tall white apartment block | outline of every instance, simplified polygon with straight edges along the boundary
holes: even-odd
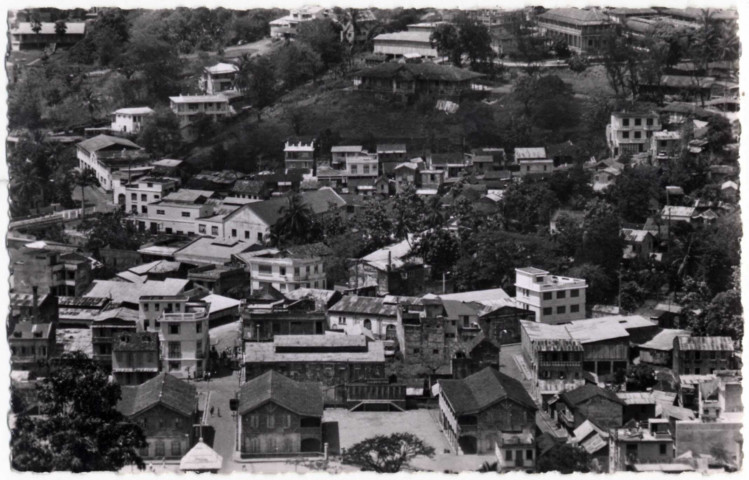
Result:
[[[534,311],[536,316],[536,322],[551,324],[558,324],[585,318],[586,291],[587,285],[584,279],[552,275],[547,271],[532,267],[516,268],[516,302],[524,309]]]
[[[148,309],[140,313],[146,330],[158,332],[161,349],[162,370],[180,378],[188,378],[201,377],[206,370],[210,340],[209,339],[209,310],[210,304],[206,302],[191,302],[187,296],[145,296],[140,299],[141,309]]]

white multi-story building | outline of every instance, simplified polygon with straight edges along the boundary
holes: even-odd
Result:
[[[612,156],[617,157],[625,153],[635,154],[648,151],[649,150],[653,133],[661,130],[660,117],[654,112],[625,112],[612,112],[610,124],[606,128],[608,146]]]
[[[250,274],[252,291],[270,286],[282,292],[287,292],[302,288],[326,289],[326,274],[322,257],[297,255],[291,251],[272,248],[251,252],[236,254],[234,257],[246,265],[246,269]]]
[[[140,230],[149,230],[154,233],[161,232],[169,234],[175,233],[180,234],[198,234],[199,223],[197,219],[213,215],[214,206],[205,201],[214,194],[210,191],[182,189],[167,195],[160,200],[146,205],[146,213],[137,215]]]
[[[146,117],[151,115],[155,112],[149,107],[120,108],[112,113],[111,131],[129,134],[138,134]]]
[[[331,167],[340,169],[345,168],[347,158],[361,155],[363,152],[366,153],[362,145],[338,145],[331,148]]]
[[[516,268],[516,295],[515,299],[521,308],[535,312],[536,316],[536,321],[548,324],[557,324],[585,318],[586,310],[586,281],[582,279],[552,275],[547,271],[532,267]]]
[[[272,39],[291,38],[297,36],[297,29],[299,24],[317,19],[333,18],[332,10],[318,6],[305,6],[291,10],[289,15],[277,19],[269,22],[270,28],[270,35]]]
[[[661,161],[666,161],[670,158],[677,156],[682,146],[682,137],[680,131],[672,131],[665,130],[661,131],[655,131],[652,135],[650,150],[651,155],[654,160]]]
[[[113,193],[114,199],[118,204],[125,207],[125,211],[134,214],[147,214],[147,205],[153,203],[158,202],[170,193],[176,191],[180,185],[180,179],[169,177],[158,177],[146,176],[129,182],[125,181],[115,182]]]
[[[235,89],[235,82],[239,69],[237,65],[230,63],[219,63],[209,67],[205,67],[199,81],[199,87],[204,94],[211,95],[217,94],[221,92],[229,91]]]
[[[222,95],[179,95],[181,96],[170,97],[170,107],[179,119],[181,128],[193,122],[195,115],[204,114],[215,120],[221,118],[230,116],[232,113],[228,98]]]
[[[366,151],[362,151],[357,155],[347,156],[345,161],[347,176],[350,178],[377,178],[378,174],[378,158],[376,154],[370,154]]]
[[[149,166],[151,162],[150,158],[140,146],[127,139],[102,134],[85,140],[77,144],[77,156],[80,169],[92,169],[95,173],[100,186],[107,191],[113,190],[112,174],[118,171]]]
[[[153,318],[157,314],[153,323],[148,326],[146,330],[158,332],[161,349],[162,370],[180,378],[201,377],[206,370],[210,340],[209,335],[209,314],[210,304],[206,302],[190,302],[188,296],[146,296],[141,298],[141,309],[149,309],[149,313],[145,318]]]
[[[284,152],[286,169],[305,169],[310,170],[313,168],[314,160],[314,139],[289,139],[285,144]]]

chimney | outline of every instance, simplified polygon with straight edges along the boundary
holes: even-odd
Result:
[[[32,321],[36,320],[39,314],[38,301],[38,286],[32,286],[32,305],[33,309],[32,312],[33,317]]]

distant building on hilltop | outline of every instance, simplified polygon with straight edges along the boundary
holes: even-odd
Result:
[[[601,10],[594,8],[588,9],[566,8],[550,9],[537,17],[538,28],[541,33],[554,40],[564,40],[572,51],[581,54],[598,54],[606,48],[608,40],[608,33],[611,29],[611,23],[606,15]]]
[[[71,46],[84,38],[87,24],[84,22],[65,22],[65,26],[64,33],[58,33],[58,29],[55,22],[41,22],[39,31],[35,31],[32,22],[20,22],[16,25],[10,27],[10,38],[11,50],[15,51],[31,49],[41,49],[51,45],[58,46]]]
[[[111,113],[112,119],[111,128],[112,132],[118,132],[126,134],[138,134],[146,118],[155,112],[149,107],[132,107],[130,108],[121,108]]]

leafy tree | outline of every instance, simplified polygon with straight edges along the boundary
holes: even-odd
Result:
[[[305,43],[315,52],[318,54],[323,66],[326,70],[332,66],[341,62],[343,57],[343,48],[340,38],[339,28],[330,19],[319,19],[301,23],[298,28],[297,41]]]
[[[608,188],[606,194],[607,199],[615,205],[624,222],[643,223],[650,214],[650,201],[659,198],[659,189],[657,169],[653,167],[638,166],[633,168],[625,168],[615,184]]]
[[[87,251],[91,251],[98,254],[99,249],[109,246],[111,248],[127,250],[137,250],[147,239],[146,235],[138,232],[133,223],[125,220],[124,213],[120,210],[115,210],[114,212],[97,216],[89,220],[82,224],[81,228],[88,232],[88,237],[85,247]]]
[[[553,472],[558,471],[563,474],[571,474],[576,472],[587,473],[591,472],[591,465],[592,459],[590,455],[586,450],[579,446],[567,443],[560,443],[555,445],[543,455],[538,458],[536,469],[538,473]]]
[[[722,151],[723,147],[729,144],[733,141],[733,136],[731,124],[724,116],[715,115],[710,118],[707,128],[707,133],[708,149],[714,153],[718,153]]]
[[[524,232],[530,232],[542,228],[547,228],[552,213],[559,205],[558,200],[546,182],[526,180],[519,183],[510,185],[506,190],[502,199],[499,203],[499,208],[507,222],[509,228]]]
[[[701,336],[730,336],[736,343],[741,344],[744,332],[743,313],[740,291],[736,289],[732,289],[717,294],[703,310],[697,314],[692,313],[688,321],[694,335]]]
[[[98,185],[99,183],[94,170],[85,167],[84,169],[76,171],[73,176],[73,183],[81,189],[81,219],[83,223],[85,220],[85,189],[88,187]]]
[[[309,206],[305,204],[301,195],[295,193],[288,196],[288,204],[280,208],[279,213],[281,216],[272,228],[272,233],[276,246],[280,246],[284,244],[305,243],[311,242],[318,239],[320,232],[320,228],[314,218],[313,212]]]
[[[454,66],[459,67],[462,65],[462,55],[463,53],[460,36],[457,28],[452,23],[443,23],[436,27],[430,36],[430,42],[437,50],[441,56],[449,57],[450,61]]]
[[[584,56],[578,55],[572,55],[567,58],[567,63],[571,71],[575,73],[581,73],[587,70],[590,65],[588,58]]]
[[[353,220],[354,225],[361,233],[364,240],[365,251],[370,252],[382,247],[391,243],[393,239],[393,223],[382,202],[373,201],[369,201],[361,210]]]
[[[623,245],[620,233],[619,213],[612,206],[604,201],[594,200],[589,205],[586,211],[582,247],[580,258],[581,262],[592,263],[601,266],[608,275],[614,274],[618,269],[622,257]]]
[[[66,34],[67,29],[67,25],[65,21],[65,20],[60,19],[55,22],[55,28],[54,26],[55,33],[57,36],[61,37]]]
[[[581,263],[571,268],[567,273],[572,277],[585,279],[588,286],[586,293],[586,299],[587,303],[592,305],[599,304],[604,304],[611,300],[612,296],[615,292],[616,286],[609,275],[601,266],[589,263]]]
[[[145,437],[140,427],[127,421],[115,408],[121,396],[120,385],[110,381],[107,374],[95,362],[79,352],[63,354],[60,365],[38,384],[38,398],[42,415],[35,418],[20,414],[11,433],[11,466],[18,471],[46,472],[57,471],[87,472],[92,471],[117,471],[130,464],[134,464],[140,469],[144,469],[145,465],[137,450],[146,446]]]
[[[285,89],[292,89],[306,82],[315,78],[322,71],[323,65],[320,55],[305,43],[297,42],[293,42],[278,49],[273,56],[273,61],[277,78],[282,82]]]
[[[432,266],[433,275],[437,277],[448,271],[452,268],[459,257],[459,244],[454,234],[447,230],[443,229],[427,230],[418,237],[414,250],[415,255],[423,258],[425,263]]]
[[[572,53],[569,46],[565,40],[559,40],[555,42],[553,48],[558,58],[562,59],[566,59],[571,57]]]
[[[414,185],[410,185],[394,197],[392,204],[392,215],[394,232],[396,239],[408,239],[408,235],[422,230],[423,225],[422,218],[424,207],[422,198],[416,192]]]
[[[411,433],[395,433],[388,436],[379,435],[362,441],[354,445],[345,452],[343,458],[343,463],[358,466],[364,471],[373,471],[379,473],[396,473],[408,465],[411,460],[417,456],[426,456],[431,458],[434,454],[434,448],[427,444]]]
[[[628,391],[645,391],[655,386],[657,382],[656,373],[652,366],[645,364],[639,364],[637,365],[631,365],[628,367],[626,376],[627,380],[627,387]]]
[[[259,56],[251,59],[243,58],[240,64],[240,72],[239,77],[242,81],[243,90],[247,92],[250,101],[256,112],[259,121],[262,109],[272,104],[276,96],[276,76],[270,59],[266,56]]]
[[[183,143],[179,120],[172,110],[167,108],[159,108],[152,114],[145,119],[137,138],[137,143],[155,156],[164,157],[177,152],[182,147]]]
[[[629,281],[621,285],[620,302],[621,308],[626,312],[634,312],[645,301],[646,293],[644,290],[637,282]]]
[[[175,46],[156,35],[148,33],[139,33],[132,36],[122,54],[119,63],[122,69],[128,72],[139,72],[129,80],[137,85],[133,87],[141,91],[138,100],[144,102],[157,102],[169,96],[179,93],[180,86],[179,82],[182,71],[182,63]]]

